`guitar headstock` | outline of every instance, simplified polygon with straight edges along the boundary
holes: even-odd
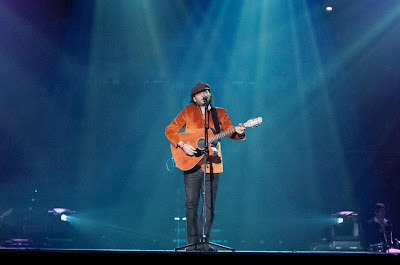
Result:
[[[262,117],[256,117],[258,118],[250,119],[245,123],[244,124],[245,127],[252,127],[256,126],[261,123],[262,123]]]

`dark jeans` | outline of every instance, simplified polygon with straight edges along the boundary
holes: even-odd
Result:
[[[196,167],[195,169],[184,172],[184,179],[186,200],[185,207],[186,207],[187,237],[188,244],[193,244],[198,242],[203,236],[203,210],[201,211],[200,218],[198,218],[199,205],[200,197],[202,200],[200,203],[202,206],[203,200],[203,191],[204,173],[200,167]],[[206,205],[204,230],[207,242],[208,240],[215,214],[214,210],[217,193],[219,177],[218,174],[213,173],[211,174],[206,174],[206,179],[205,184],[206,188],[205,193],[205,205]]]

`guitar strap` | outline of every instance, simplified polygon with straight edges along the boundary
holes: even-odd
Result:
[[[211,112],[213,120],[214,125],[216,132],[216,133],[220,133],[220,129],[218,117],[216,108],[212,107],[211,110]]]

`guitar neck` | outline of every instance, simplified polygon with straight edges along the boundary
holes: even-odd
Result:
[[[211,143],[222,138],[235,132],[235,127],[232,128],[226,131],[221,132],[212,136],[208,141],[208,143]],[[248,120],[248,121],[243,124],[244,127],[252,127],[256,126],[262,122],[262,118],[260,117],[257,118]]]
[[[224,137],[234,132],[235,130],[235,128],[232,128],[226,131],[221,132],[212,136],[208,141],[208,143],[211,143]]]

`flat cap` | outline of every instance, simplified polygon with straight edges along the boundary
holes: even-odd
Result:
[[[194,87],[192,87],[190,94],[191,98],[193,98],[193,96],[200,92],[205,90],[209,90],[211,89],[209,84],[202,82],[197,83]]]

